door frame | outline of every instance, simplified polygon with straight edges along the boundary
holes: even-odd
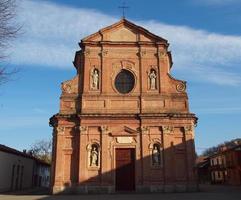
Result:
[[[113,160],[112,164],[113,163],[114,174],[113,178],[114,176],[114,191],[118,191],[116,189],[116,149],[134,149],[135,156],[134,157],[134,166],[135,164],[134,169],[134,190],[132,191],[136,191],[137,176],[135,175],[137,174],[136,171],[137,167],[136,163],[137,159],[136,160],[137,156],[137,150],[136,145],[115,145],[113,148]]]

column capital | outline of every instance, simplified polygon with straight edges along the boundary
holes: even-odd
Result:
[[[193,126],[191,125],[188,125],[184,126],[185,135],[186,134],[192,134],[193,130]]]
[[[56,126],[57,135],[63,135],[65,131],[65,127],[61,126],[57,127]]]
[[[79,129],[80,133],[86,133],[88,129],[88,127],[86,126],[79,126]]]
[[[104,133],[108,133],[109,131],[109,127],[106,125],[102,125],[100,128],[101,132]]]
[[[150,127],[148,126],[141,126],[140,129],[142,134],[146,134],[149,133],[150,129]]]
[[[173,126],[162,126],[162,130],[164,134],[172,134],[173,132]]]

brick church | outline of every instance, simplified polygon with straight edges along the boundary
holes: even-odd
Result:
[[[62,83],[62,93],[60,99],[60,111],[50,119],[50,124],[53,128],[53,154],[52,177],[52,193],[66,192],[85,193],[99,192],[112,193],[121,191],[148,192],[197,191],[197,183],[194,165],[195,158],[194,135],[194,130],[197,120],[194,114],[190,113],[185,81],[173,78],[170,73],[172,66],[172,57],[168,47],[168,41],[123,18],[118,22],[99,31],[81,40],[80,45],[81,50],[76,52],[74,63],[77,73],[74,78]]]

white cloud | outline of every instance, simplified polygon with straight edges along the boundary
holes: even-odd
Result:
[[[238,3],[240,3],[240,0],[189,0],[192,1],[194,3],[202,5],[213,5],[217,6],[232,5]]]
[[[235,107],[220,107],[204,108],[193,108],[192,110],[196,112],[196,113],[203,114],[240,114],[241,112],[241,107],[239,106]]]
[[[71,69],[75,51],[79,49],[77,43],[84,37],[119,20],[115,17],[103,14],[95,10],[76,8],[72,8],[55,4],[51,4],[46,2],[36,1],[22,0],[19,15],[19,21],[24,23],[24,32],[23,36],[19,38],[14,46],[16,50],[12,54],[12,63],[19,65],[28,65],[52,67]],[[183,26],[179,26],[169,25],[154,21],[137,21],[136,23],[143,26],[156,34],[161,36],[169,40],[171,49],[173,54],[174,66],[173,70],[182,78],[210,82],[223,85],[240,85],[241,79],[238,73],[238,66],[241,61],[241,36],[231,36],[212,33],[206,31],[198,30]]]

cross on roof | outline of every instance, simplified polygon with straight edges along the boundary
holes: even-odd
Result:
[[[122,9],[122,17],[125,18],[125,9],[128,9],[129,7],[125,5],[125,2],[123,2],[122,6],[117,7],[120,9]]]

